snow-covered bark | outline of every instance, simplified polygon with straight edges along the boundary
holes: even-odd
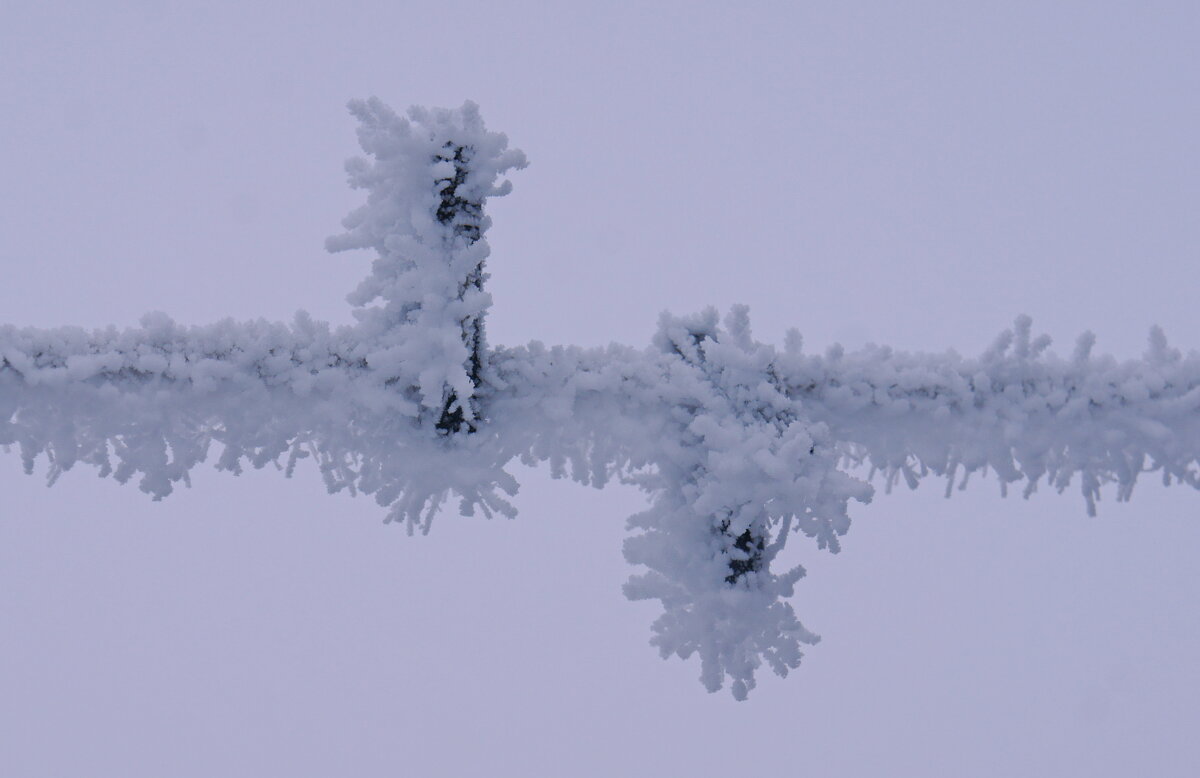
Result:
[[[899,354],[883,347],[806,356],[794,332],[782,350],[752,340],[745,308],[735,308],[721,325],[712,309],[685,319],[666,316],[648,348],[488,347],[484,333],[487,198],[509,190],[497,177],[525,163],[500,134],[487,132],[472,104],[453,111],[411,110],[406,120],[375,100],[352,103],[366,159],[349,163],[351,184],[367,190],[367,203],[345,220],[346,233],[329,241],[330,250],[368,248],[377,254],[371,274],[351,297],[358,324],[336,330],[300,314],[292,324],[226,322],[185,328],[156,313],[130,331],[35,330],[0,326],[0,445],[18,448],[29,473],[44,456],[51,482],[80,462],[162,498],[211,454],[218,470],[277,464],[290,476],[299,460],[314,459],[330,490],[369,493],[397,520],[423,532],[446,499],[456,499],[460,512],[515,515],[509,461],[547,462],[552,474],[600,487],[615,479],[645,490],[650,507],[630,518],[625,557],[639,569],[624,587],[628,597],[662,602],[651,640],[664,657],[699,655],[703,685],[745,697],[764,663],[781,676],[800,664],[802,646],[816,642],[787,602],[804,569],[774,569],[781,548],[799,532],[834,553],[850,524],[847,504],[873,496],[864,467],[882,473],[885,486],[939,475],[951,486],[975,472],[996,471],[1002,487],[1022,481],[1027,496],[1042,481],[1061,491],[1077,479],[1090,512],[1106,482],[1125,500],[1142,472],[1200,487],[1200,355],[1181,356],[1156,330],[1145,358],[1121,363],[1092,356],[1092,337],[1082,337],[1071,358],[1056,357],[1023,317],[980,357]]]

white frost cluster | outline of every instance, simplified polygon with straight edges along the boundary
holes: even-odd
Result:
[[[133,331],[0,328],[0,445],[18,448],[28,473],[44,455],[51,482],[81,461],[161,499],[212,453],[218,470],[275,464],[290,475],[300,459],[314,459],[330,490],[369,493],[410,530],[428,531],[433,515],[448,498],[464,513],[515,515],[509,461],[548,462],[553,475],[600,487],[615,479],[643,488],[650,507],[630,518],[624,556],[640,569],[624,587],[628,597],[662,602],[651,640],[664,657],[699,655],[702,683],[713,692],[729,681],[734,697],[746,697],[763,663],[782,676],[801,663],[801,646],[817,642],[786,602],[804,569],[772,569],[787,540],[799,532],[834,553],[849,526],[848,502],[871,500],[872,487],[856,475],[864,467],[914,488],[926,475],[945,478],[947,493],[976,472],[995,471],[1002,488],[1020,481],[1027,496],[1043,481],[1059,491],[1077,483],[1091,512],[1104,484],[1115,483],[1117,499],[1127,499],[1144,471],[1200,488],[1200,355],[1182,356],[1155,330],[1145,359],[1123,362],[1091,355],[1093,338],[1085,334],[1070,358],[1058,358],[1023,316],[981,357],[900,354],[875,346],[853,353],[804,354],[794,332],[782,351],[752,340],[745,308],[735,308],[722,324],[712,309],[686,319],[664,316],[649,348],[488,347],[483,332],[487,197],[507,192],[498,176],[526,163],[501,135],[486,131],[472,103],[453,111],[412,110],[406,120],[375,100],[353,103],[362,147],[372,160],[350,162],[350,183],[367,191],[367,203],[345,219],[346,233],[329,241],[330,250],[369,248],[377,254],[371,274],[352,296],[359,323],[335,330],[300,313],[291,325],[254,322],[185,327],[152,313]]]

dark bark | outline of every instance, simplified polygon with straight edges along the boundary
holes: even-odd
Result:
[[[756,534],[749,527],[735,539],[732,546],[745,554],[747,558],[741,559],[731,557],[729,561],[730,574],[724,578],[727,583],[736,584],[739,579],[746,574],[761,569],[763,562],[763,554],[765,547],[765,537],[761,534]],[[723,519],[719,526],[720,532],[727,537],[733,537],[729,532],[730,519]]]
[[[468,174],[468,165],[473,152],[471,148],[447,143],[437,160],[453,162],[454,176],[441,179],[440,201],[436,214],[438,221],[450,228],[454,238],[462,238],[469,246],[481,238],[483,212],[481,203],[466,199],[459,194]],[[478,388],[482,382],[484,337],[482,316],[471,316],[462,321],[462,336],[470,354],[468,372],[473,387]],[[447,394],[441,414],[435,426],[442,435],[450,435],[464,430],[469,433],[475,431],[475,425],[467,416],[455,392],[451,390]],[[471,288],[482,290],[484,276],[482,262],[465,279],[459,290],[459,300]]]

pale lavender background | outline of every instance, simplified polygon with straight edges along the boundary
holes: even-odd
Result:
[[[152,308],[192,323],[224,317],[288,319],[297,307],[340,323],[349,319],[342,297],[366,271],[366,256],[325,256],[321,242],[359,196],[344,188],[341,161],[355,151],[347,98],[375,94],[396,106],[474,101],[534,162],[494,209],[492,342],[647,343],[659,312],[747,302],[763,340],[797,325],[813,348],[878,341],[909,349],[978,351],[1022,311],[1067,350],[1078,331],[1092,327],[1102,350],[1135,357],[1155,322],[1179,345],[1200,347],[1196,270],[1200,254],[1200,14],[1192,3],[694,3],[325,3],[7,3],[0,11],[0,320],[33,325],[131,323]],[[795,602],[803,620],[825,638],[787,682],[766,675],[748,704],[702,692],[695,663],[662,662],[646,644],[655,606],[623,601],[622,520],[642,498],[621,488],[599,493],[525,472],[517,522],[440,517],[430,538],[405,538],[370,501],[325,496],[315,473],[195,474],[196,487],[158,504],[81,469],[49,491],[11,455],[0,457],[0,772],[20,776],[481,775],[1191,775],[1200,759],[1200,568],[1200,494],[1143,483],[1130,506],[1107,503],[1089,520],[1078,496],[999,500],[993,480],[945,502],[936,483],[861,507],[839,558],[802,549],[810,574]]]

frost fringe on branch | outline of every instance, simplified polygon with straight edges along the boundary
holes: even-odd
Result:
[[[1077,484],[1091,513],[1105,483],[1126,501],[1142,472],[1200,488],[1200,355],[1181,356],[1156,328],[1144,359],[1122,362],[1092,355],[1093,336],[1083,335],[1070,358],[1057,357],[1023,316],[978,358],[897,353],[881,347],[807,355],[794,331],[781,351],[752,339],[746,308],[736,307],[721,325],[713,309],[682,319],[665,314],[649,348],[488,347],[484,331],[487,198],[509,192],[499,176],[526,163],[501,134],[487,132],[473,103],[452,111],[413,109],[404,119],[375,99],[351,104],[366,158],[347,164],[351,185],[367,191],[366,203],[344,220],[345,233],[328,241],[331,251],[365,247],[376,254],[371,273],[351,296],[358,324],[335,329],[299,313],[292,324],[222,322],[204,327],[182,327],[161,314],[147,315],[138,330],[0,329],[0,445],[18,448],[27,472],[44,456],[51,484],[80,461],[161,499],[211,454],[221,471],[274,464],[290,476],[300,460],[314,459],[330,491],[371,494],[393,520],[424,532],[445,500],[455,498],[461,513],[514,516],[515,479],[504,469],[510,461],[548,462],[552,475],[599,487],[617,479],[645,490],[650,507],[630,518],[624,556],[641,569],[624,587],[628,597],[662,602],[651,640],[664,657],[699,655],[704,687],[715,692],[728,680],[735,698],[747,696],[763,663],[781,676],[800,665],[802,645],[816,643],[787,601],[805,570],[772,568],[785,543],[798,532],[834,553],[849,527],[848,503],[870,501],[873,487],[857,475],[865,466],[889,488],[901,480],[913,489],[928,475],[945,480],[947,496],[976,472],[994,471],[1002,488],[1021,483],[1026,497],[1042,483],[1061,491]]]

